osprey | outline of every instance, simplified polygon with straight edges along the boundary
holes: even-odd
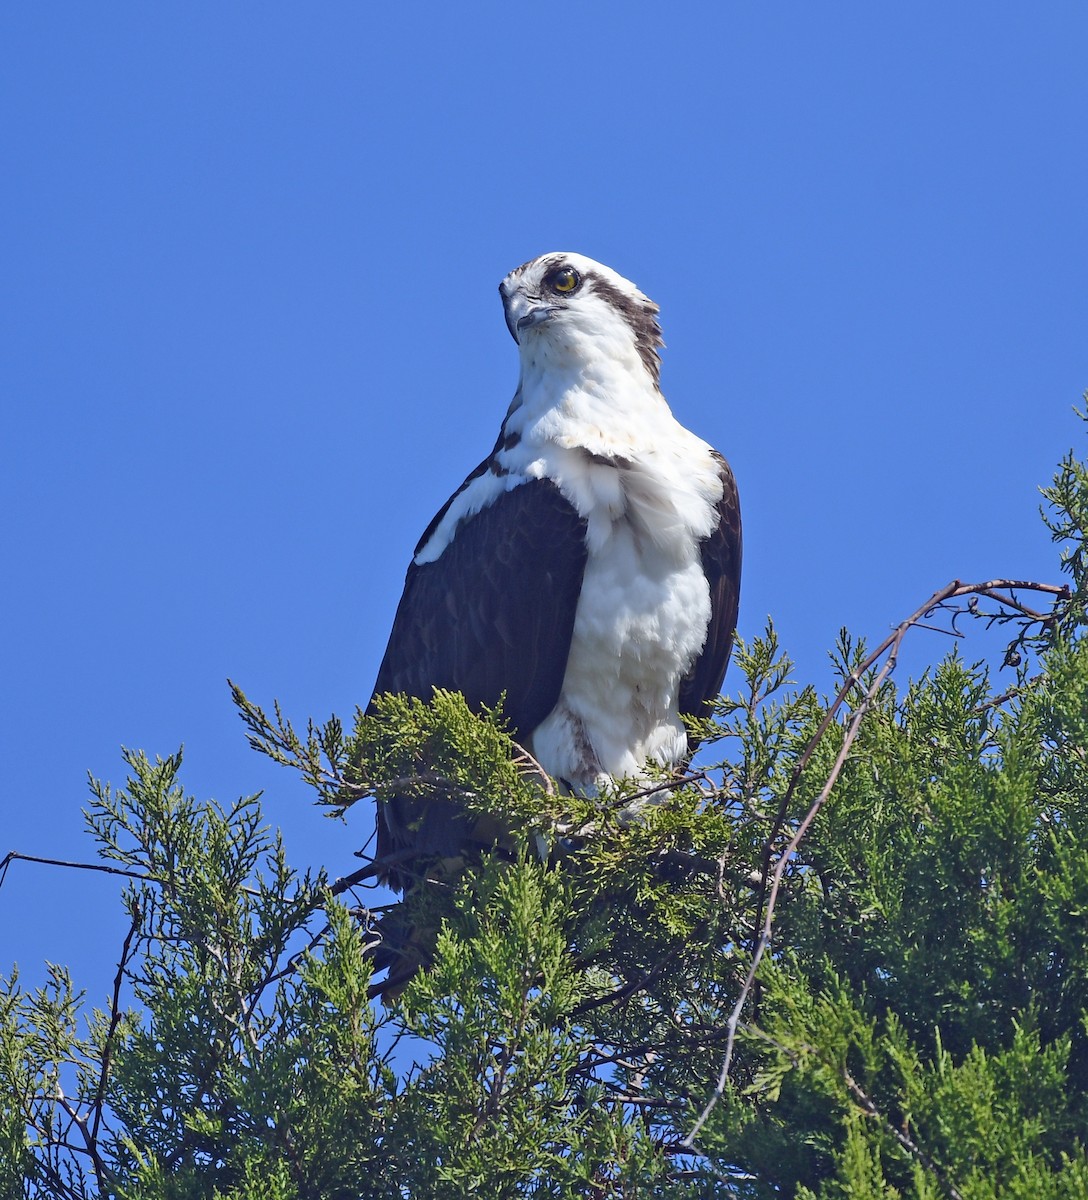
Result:
[[[735,481],[725,458],[675,420],[659,388],[661,334],[655,304],[617,272],[576,253],[548,253],[513,270],[499,285],[507,324],[520,352],[520,381],[492,450],[440,509],[417,544],[374,691],[429,699],[435,687],[463,693],[470,706],[502,704],[513,735],[552,777],[587,796],[611,779],[641,776],[648,761],[674,769],[693,752],[681,716],[704,715],[724,678],[737,616],[741,559],[741,526]],[[379,806],[376,868],[379,876],[398,890],[410,886],[421,861],[453,857],[486,840],[452,802],[396,797]]]

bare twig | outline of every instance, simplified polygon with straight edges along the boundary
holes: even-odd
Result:
[[[622,1002],[645,988],[664,972],[679,956],[680,951],[677,949],[664,956],[652,968],[604,995],[593,997],[577,1004],[571,1011],[572,1016],[579,1016],[598,1007]]]
[[[103,1117],[106,1087],[112,1058],[114,1039],[122,1017],[120,1002],[120,994],[125,973],[132,954],[133,942],[140,927],[143,915],[139,903],[133,903],[133,919],[123,944],[114,980],[110,1006],[110,1021],[103,1047],[99,1075],[92,1107],[93,1117],[88,1137],[88,1143],[99,1189],[105,1195],[106,1189],[103,1165],[97,1151],[99,1133]]]
[[[679,788],[703,782],[709,782],[707,771],[698,770],[680,773],[660,782],[650,785],[633,793],[621,795],[614,802],[614,806],[621,809],[628,807],[635,802],[661,793],[674,791]]]
[[[517,751],[513,761],[519,768],[524,776],[531,778],[543,789],[549,798],[555,797],[556,793],[555,783],[532,753],[520,743],[514,741],[513,744]]]
[[[173,886],[173,881],[144,873],[111,866],[103,863],[92,863],[62,860],[23,854],[19,852],[11,851],[0,861],[0,887],[2,887],[10,864],[19,861],[64,868],[91,871],[134,879],[166,888]],[[262,893],[257,889],[243,886],[239,889],[250,896],[259,898]]]
[[[786,868],[837,781],[865,717],[896,664],[900,646],[908,630],[941,606],[958,597],[983,595],[1014,607],[1033,623],[1051,624],[1056,613],[1040,614],[1001,594],[1016,588],[1054,596],[1056,602],[1070,597],[1069,587],[1021,580],[995,579],[968,585],[956,579],[935,593],[892,631],[884,641],[850,672],[816,730],[799,757],[782,798],[774,824],[764,845],[755,936],[750,967],[727,1023],[727,1043],[716,1086],[682,1145],[690,1147],[723,1096],[731,1068],[737,1027],[763,957],[771,943],[774,911]],[[840,750],[821,789],[776,859],[775,849],[797,787],[814,754],[851,692],[883,656],[885,660],[870,682],[846,725]]]
[[[903,1148],[922,1165],[924,1169],[931,1173],[950,1200],[963,1200],[960,1192],[931,1157],[909,1135],[904,1128],[898,1127],[879,1111],[875,1103],[853,1078],[848,1070],[843,1069],[842,1076],[847,1087],[867,1115],[880,1122],[898,1143]]]
[[[341,894],[375,876],[380,868],[379,864],[374,860],[370,860],[366,865],[347,875],[336,879],[329,888],[331,895],[336,896]],[[389,862],[389,857],[383,860],[382,867]]]
[[[75,1155],[85,1154],[90,1160],[98,1188],[103,1195],[107,1194],[106,1189],[107,1181],[105,1165],[98,1151],[97,1142],[88,1127],[88,1119],[86,1114],[79,1111],[65,1095],[58,1084],[55,1094],[51,1098],[70,1119],[68,1129],[74,1127],[78,1129],[84,1145],[77,1145],[66,1140],[66,1134],[62,1134],[54,1140],[49,1141],[51,1146],[66,1150]],[[67,1187],[61,1194],[68,1194]]]
[[[948,636],[959,638],[964,638],[966,635],[954,628],[948,629],[920,621],[914,621],[913,627]]]
[[[997,708],[1023,693],[1025,689],[1035,683],[1039,677],[1035,676],[1024,684],[1014,685],[1002,693],[978,705],[971,710],[971,715],[980,715],[991,709]]]
[[[93,871],[153,882],[157,882],[145,874],[104,864],[68,861],[23,854],[15,851],[9,851],[0,862],[0,887],[2,887],[10,864],[16,861],[21,861],[38,864]]]
[[[925,1170],[931,1173],[950,1200],[962,1200],[962,1196],[937,1163],[906,1131],[906,1122],[901,1126],[895,1125],[878,1107],[875,1102],[857,1082],[846,1067],[829,1064],[824,1059],[825,1065],[833,1066],[865,1114],[879,1122],[904,1150],[919,1162]],[[788,1058],[795,1068],[802,1064],[799,1050],[786,1046],[763,1030],[753,1026],[745,1026],[746,1032],[773,1046]],[[801,1052],[819,1057],[818,1049],[810,1045],[800,1047]]]

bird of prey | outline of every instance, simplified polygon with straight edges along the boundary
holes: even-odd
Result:
[[[374,691],[429,699],[436,688],[462,692],[470,706],[502,704],[513,735],[563,787],[590,796],[607,780],[640,776],[649,761],[674,769],[693,752],[681,714],[702,715],[723,682],[737,616],[741,562],[741,527],[736,486],[727,460],[675,419],[659,387],[661,336],[657,306],[626,278],[585,256],[566,252],[544,254],[508,273],[499,288],[509,330],[519,348],[520,380],[493,449],[440,509],[417,544]],[[473,824],[451,801],[396,797],[379,805],[376,868],[380,878],[401,891],[419,877],[419,863],[458,856],[473,843]]]

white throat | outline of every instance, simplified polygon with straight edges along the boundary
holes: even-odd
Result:
[[[601,339],[581,335],[557,347],[545,338],[535,338],[521,348],[521,373],[518,391],[506,423],[507,433],[518,433],[527,443],[543,446],[549,443],[562,448],[578,447],[603,457],[627,456],[652,447],[664,427],[676,424],[658,387],[645,368],[633,344],[615,338]]]

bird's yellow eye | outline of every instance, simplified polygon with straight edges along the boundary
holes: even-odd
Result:
[[[578,286],[580,282],[580,277],[577,271],[568,266],[559,269],[554,273],[550,282],[553,290],[561,294],[568,294],[573,292]]]

